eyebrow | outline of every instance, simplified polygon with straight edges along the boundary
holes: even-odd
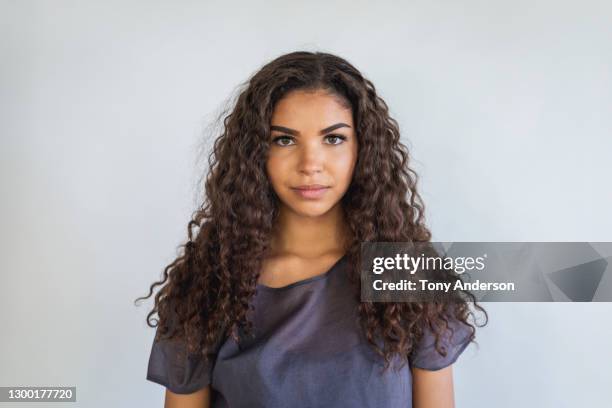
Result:
[[[273,125],[270,129],[279,131],[287,133],[295,136],[299,135],[300,132],[296,130],[292,129],[286,127]],[[350,126],[344,123],[338,123],[323,129],[318,133],[322,135],[329,132],[342,127],[346,127],[350,128]]]

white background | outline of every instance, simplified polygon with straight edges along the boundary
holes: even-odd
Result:
[[[198,149],[211,143],[205,127],[238,85],[275,56],[297,49],[328,51],[346,58],[372,80],[400,124],[404,142],[411,148],[435,241],[612,241],[611,193],[612,111],[612,7],[607,1],[406,1],[402,2],[328,1],[290,2],[106,1],[0,1],[0,192],[0,254],[2,260],[0,294],[0,385],[77,385],[77,407],[163,406],[163,387],[144,380],[154,330],[143,323],[151,302],[137,308],[132,303],[176,256],[176,248],[186,238],[186,224],[197,203],[202,165]],[[610,407],[612,304],[487,304],[492,322],[479,333],[480,348],[471,345],[454,366],[457,407]]]

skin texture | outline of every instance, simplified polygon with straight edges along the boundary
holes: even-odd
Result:
[[[346,107],[334,96],[322,91],[311,92],[295,91],[285,96],[276,106],[271,121],[272,127],[279,126],[295,130],[300,134],[291,135],[279,130],[271,130],[271,145],[266,166],[266,171],[274,190],[280,199],[279,217],[271,239],[271,255],[264,260],[259,282],[270,287],[281,287],[323,273],[337,261],[345,252],[347,229],[340,200],[349,187],[357,159],[358,145],[354,129],[351,109]],[[315,200],[302,198],[291,188],[311,184],[320,184],[330,187],[321,198]],[[349,125],[321,134],[321,130],[338,123]]]
[[[191,394],[177,394],[166,389],[164,408],[210,408],[210,385],[200,390]]]
[[[414,367],[411,369],[413,384],[413,394],[412,398],[413,404],[413,408],[455,408],[452,365],[439,370],[435,371],[429,371]]]

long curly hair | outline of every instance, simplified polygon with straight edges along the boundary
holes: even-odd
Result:
[[[161,286],[155,297],[155,304],[147,316],[147,325],[158,328],[155,339],[181,339],[186,342],[188,352],[211,358],[222,340],[230,336],[239,343],[241,333],[248,334],[253,328],[248,316],[262,264],[269,251],[271,234],[279,208],[279,200],[272,187],[265,170],[269,142],[271,118],[276,103],[289,92],[295,90],[323,90],[339,97],[352,107],[359,152],[351,184],[341,200],[350,234],[347,245],[348,273],[355,282],[359,281],[360,246],[361,242],[429,242],[432,236],[424,223],[424,205],[417,191],[418,176],[409,166],[409,150],[401,143],[398,122],[389,115],[388,106],[377,94],[374,85],[346,60],[329,53],[300,51],[283,55],[269,62],[243,83],[230,113],[224,112],[222,132],[216,139],[208,158],[209,170],[206,177],[204,198],[187,225],[188,240],[179,247],[180,255],[163,270],[163,278],[150,286],[148,295],[135,300],[150,298],[156,286]],[[475,327],[467,320],[473,313],[469,304],[487,314],[470,296],[451,302],[358,302],[360,324],[369,343],[385,361],[385,370],[394,355],[407,360],[428,327],[436,337],[435,348],[442,355],[447,355],[439,340],[452,317],[471,327],[471,342],[475,340]],[[158,326],[150,322],[156,312],[159,316]]]

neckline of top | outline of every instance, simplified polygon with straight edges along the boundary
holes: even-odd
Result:
[[[275,292],[276,291],[283,291],[294,287],[303,285],[311,282],[320,280],[325,278],[329,276],[346,258],[347,254],[346,253],[336,261],[327,271],[317,275],[294,282],[284,286],[278,287],[272,287],[264,285],[260,283],[256,283],[256,288],[262,290]]]

